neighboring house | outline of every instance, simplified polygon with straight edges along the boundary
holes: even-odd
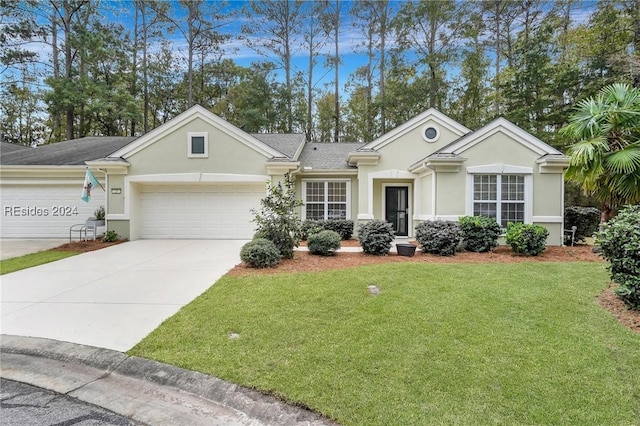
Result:
[[[301,134],[248,134],[199,106],[194,107],[139,138],[87,138],[3,154],[0,158],[2,201],[2,237],[65,237],[71,224],[81,222],[99,205],[106,204],[108,228],[129,239],[150,238],[174,238],[249,239],[254,233],[251,210],[258,207],[266,192],[266,181],[280,181],[287,172],[295,176],[297,190],[304,204],[300,212],[302,219],[353,219],[357,224],[372,219],[386,219],[393,224],[399,236],[413,237],[415,226],[421,221],[437,219],[454,220],[463,215],[484,215],[495,217],[504,227],[509,221],[541,224],[550,231],[548,245],[561,245],[563,232],[564,172],[568,166],[569,158],[501,117],[474,132],[434,109],[430,109],[370,143],[306,143]],[[90,204],[80,200],[86,164],[103,183],[105,190],[94,190]],[[50,213],[56,204],[65,211],[78,211],[77,217],[55,216]],[[10,206],[35,208],[34,214],[12,215]],[[37,215],[38,210],[48,209],[48,215]]]

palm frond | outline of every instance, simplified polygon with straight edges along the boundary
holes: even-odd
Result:
[[[606,169],[614,174],[628,174],[640,171],[640,146],[632,145],[624,148],[624,149],[612,152],[604,156],[603,161],[605,169]]]

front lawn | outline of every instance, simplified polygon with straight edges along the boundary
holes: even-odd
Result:
[[[46,250],[38,252],[4,260],[0,260],[0,275],[5,274],[51,262],[79,254],[79,252],[51,250]]]
[[[129,354],[155,359],[276,394],[290,402],[301,403],[345,425],[508,424],[571,424],[624,425],[640,423],[640,335],[623,327],[597,304],[596,297],[609,282],[604,263],[527,262],[508,264],[436,264],[396,263],[313,273],[226,276],[132,349]],[[367,286],[376,284],[382,292],[376,296],[369,294]],[[231,339],[229,333],[237,333],[239,338]]]

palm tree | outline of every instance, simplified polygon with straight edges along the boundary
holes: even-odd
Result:
[[[566,174],[568,179],[579,184],[584,191],[594,196],[602,205],[601,219],[603,223],[613,216],[618,208],[627,204],[640,204],[640,90],[625,84],[613,84],[605,87],[595,96],[578,102],[574,113],[569,119],[569,123],[560,131],[576,142],[569,147],[570,166]]]

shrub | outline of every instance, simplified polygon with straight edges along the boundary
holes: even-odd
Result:
[[[601,213],[599,209],[592,207],[571,206],[565,209],[564,222],[565,229],[570,230],[572,226],[576,226],[575,242],[585,241],[585,238],[593,235],[598,229]],[[570,236],[565,236],[565,244],[571,244]]]
[[[626,207],[621,210],[618,215],[603,225],[603,231],[596,233],[596,243],[600,248],[601,253],[606,260],[610,262],[609,268],[611,279],[620,285],[615,291],[619,298],[624,301],[627,306],[633,309],[640,310],[640,205]]]
[[[112,230],[107,230],[103,236],[103,241],[106,242],[114,242],[118,240],[119,236],[116,231]]]
[[[340,236],[337,232],[329,230],[324,230],[317,233],[311,234],[308,239],[308,248],[311,253],[324,256],[334,255],[337,250],[341,247]]]
[[[416,228],[416,239],[426,253],[436,254],[446,256],[455,255],[456,250],[460,242],[460,228],[458,223],[449,221],[438,220],[434,221],[426,221],[419,224]]]
[[[392,225],[388,222],[377,219],[360,225],[358,229],[358,239],[362,248],[364,253],[375,255],[384,255],[388,254],[395,237],[395,232]]]
[[[249,266],[255,268],[264,268],[274,266],[279,262],[281,257],[278,249],[273,242],[265,238],[257,238],[243,245],[240,253],[240,257],[243,262]]]
[[[507,223],[506,241],[511,247],[514,252],[520,254],[528,256],[537,256],[546,250],[546,241],[549,234],[547,229],[541,225],[517,223]]]
[[[498,239],[502,231],[501,226],[497,223],[495,219],[482,216],[467,216],[459,218],[459,225],[464,248],[467,250],[475,252],[486,252],[491,250],[498,245]]]
[[[296,198],[293,178],[287,173],[284,179],[284,188],[281,182],[276,185],[269,185],[267,196],[261,200],[261,210],[251,210],[254,216],[253,220],[257,225],[257,234],[268,239],[274,243],[282,257],[290,259],[293,258],[293,249],[298,246],[301,238],[301,222],[296,213],[296,208],[303,204]]]
[[[323,230],[331,230],[337,232],[342,240],[347,240],[352,237],[354,229],[354,222],[351,220],[319,220],[307,219],[302,224],[301,228],[303,240],[308,238],[311,234],[317,233]]]
[[[331,230],[337,232],[342,240],[347,240],[351,238],[353,234],[354,228],[354,222],[351,220],[339,219],[341,220],[335,220],[331,219],[323,222],[323,228],[327,230]]]
[[[311,219],[307,219],[302,222],[301,227],[301,240],[307,240],[310,235],[317,233],[324,230],[323,221]]]

